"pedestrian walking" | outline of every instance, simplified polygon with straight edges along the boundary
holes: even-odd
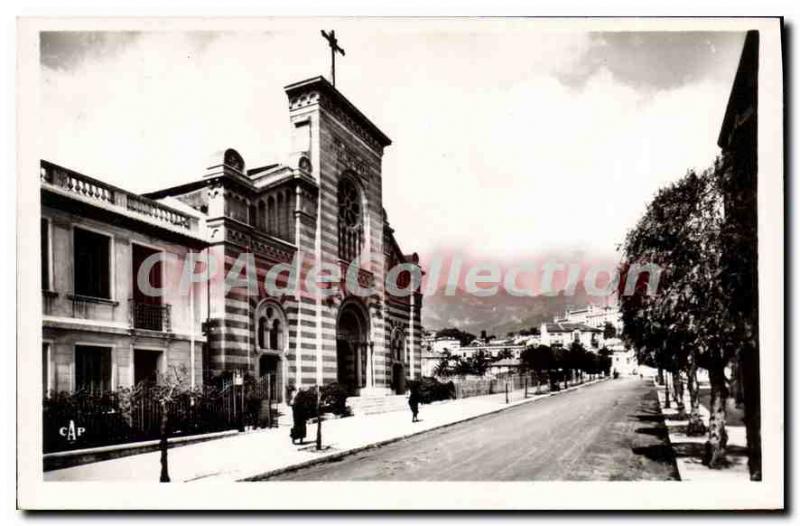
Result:
[[[293,444],[297,443],[298,439],[300,444],[302,444],[306,436],[306,421],[308,416],[305,409],[300,392],[300,390],[295,390],[293,394],[291,401],[293,420],[293,427],[291,428],[290,435]]]
[[[412,423],[418,422],[418,413],[419,409],[420,397],[417,385],[414,383],[411,385],[408,403],[412,413]]]

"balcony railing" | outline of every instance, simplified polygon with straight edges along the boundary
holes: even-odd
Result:
[[[199,228],[199,222],[196,218],[155,201],[102,182],[87,176],[42,160],[40,170],[40,176],[41,182],[82,198],[88,199],[119,208],[127,213],[131,213],[140,216],[151,222],[165,224],[175,228],[196,232]]]
[[[86,296],[78,294],[67,294],[67,298],[72,301],[72,317],[76,318],[91,319],[97,315],[97,308],[103,306],[110,306],[113,310],[118,304],[118,302],[108,298],[103,298],[92,296]]]
[[[191,229],[190,216],[166,207],[155,201],[128,193],[127,200],[127,209],[148,216],[159,222],[165,222],[180,228]]]
[[[40,170],[40,175],[41,181],[61,188],[77,195],[91,199],[112,204],[115,202],[115,189],[111,186],[78,173],[52,164],[42,162]]]
[[[132,299],[129,301],[130,311],[130,323],[132,328],[164,332],[170,332],[170,305],[166,304],[162,305],[143,303]]]

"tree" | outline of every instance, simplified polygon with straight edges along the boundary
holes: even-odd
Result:
[[[449,350],[444,350],[441,357],[439,361],[436,365],[433,372],[435,376],[443,378],[447,378],[453,374],[453,368],[451,365],[453,358]]]
[[[551,370],[558,373],[552,376],[560,376],[560,381],[562,381],[565,389],[569,386],[567,385],[568,378],[567,374],[568,366],[567,351],[561,346],[556,344],[550,347],[552,354],[552,366]],[[551,381],[551,386],[555,383]]]
[[[472,365],[468,359],[466,360],[460,357],[456,357],[454,366],[453,367],[453,374],[460,376],[466,376],[472,374],[473,370]]]
[[[489,358],[483,350],[479,350],[471,359],[469,364],[472,374],[479,376],[484,376],[488,370],[490,362]]]
[[[612,351],[605,346],[599,350],[597,358],[598,358],[598,372],[609,376],[612,363]]]
[[[679,181],[659,191],[643,217],[625,239],[622,283],[627,281],[626,273],[636,265],[656,264],[660,269],[660,281],[656,293],[645,292],[644,281],[637,283],[633,294],[622,294],[622,311],[626,339],[649,356],[660,368],[672,373],[679,411],[683,405],[681,370],[695,374],[697,365],[708,368],[711,385],[711,412],[706,460],[709,467],[717,468],[726,464],[725,402],[728,395],[724,371],[733,356],[736,345],[731,314],[728,308],[729,293],[724,284],[726,278],[721,271],[720,260],[723,251],[721,193],[715,173],[716,167],[699,175],[691,171]],[[696,420],[696,377],[688,380],[692,405],[690,420]],[[666,403],[670,402],[665,383]]]
[[[184,393],[189,390],[186,381],[185,367],[178,368],[174,366],[170,366],[165,374],[159,376],[159,380],[154,386],[150,387],[152,395],[159,405],[160,411],[160,443],[159,441],[161,471],[160,472],[160,482],[170,482],[168,466],[168,443],[169,427],[170,423],[169,419],[170,407],[175,401],[179,395]]]
[[[524,329],[520,330],[519,333],[520,336],[538,336],[540,333],[540,329],[537,327],[530,327],[532,328]]]
[[[737,386],[741,391],[741,397],[744,407],[748,452],[748,464],[751,480],[761,480],[761,440],[759,331],[758,314],[757,209],[757,181],[756,122],[755,118],[737,132],[736,146],[730,145],[724,148],[722,156],[715,165],[715,181],[724,197],[725,217],[721,227],[721,247],[720,270],[725,277],[722,284],[729,299],[728,308],[732,322],[730,326],[732,340],[736,343],[735,352]],[[743,53],[757,54],[757,32],[749,32]]]
[[[555,362],[553,350],[549,347],[544,345],[530,346],[523,350],[520,356],[520,366],[523,372],[533,371],[536,375],[537,379],[546,374],[547,374],[552,385],[553,376],[551,372],[555,367]]]
[[[617,332],[616,327],[612,324],[610,322],[606,321],[604,325],[603,334],[604,339],[616,338]]]
[[[466,346],[470,344],[476,338],[473,334],[466,332],[462,331],[457,328],[446,328],[437,332],[436,335],[437,338],[449,337],[457,339],[460,343],[461,346]]]
[[[581,343],[577,341],[573,341],[565,354],[565,366],[569,369],[576,379],[580,376],[582,376],[582,372],[587,369],[587,351]]]
[[[696,353],[689,353],[687,366],[687,386],[690,396],[690,411],[689,420],[687,426],[687,436],[701,436],[706,433],[707,429],[699,413],[699,385],[697,377],[697,371],[698,367]]]
[[[497,361],[505,359],[509,359],[513,358],[513,354],[511,350],[509,349],[502,349],[498,354],[495,360],[492,361]]]

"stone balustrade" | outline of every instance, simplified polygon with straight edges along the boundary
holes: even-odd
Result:
[[[198,231],[198,222],[196,218],[155,201],[102,182],[87,176],[45,161],[41,161],[40,176],[42,184],[56,187],[81,197],[112,205],[145,217],[149,220],[189,231]]]

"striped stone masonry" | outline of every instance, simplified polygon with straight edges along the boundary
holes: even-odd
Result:
[[[275,355],[279,363],[282,393],[291,387],[306,387],[338,381],[354,387],[354,393],[388,393],[399,388],[399,378],[419,378],[421,368],[421,297],[388,298],[384,282],[389,260],[402,260],[383,211],[381,166],[383,150],[391,141],[324,79],[317,78],[287,87],[290,123],[302,149],[291,154],[298,166],[261,176],[272,193],[283,197],[293,195],[288,212],[279,211],[282,239],[262,234],[259,220],[247,222],[247,209],[258,211],[260,202],[258,181],[253,189],[240,182],[245,173],[243,159],[210,198],[209,210],[221,210],[224,217],[212,225],[215,256],[223,259],[226,275],[242,253],[254,252],[258,290],[254,295],[241,288],[226,292],[222,282],[211,286],[212,316],[208,338],[208,363],[214,374],[237,369],[260,375],[257,320],[265,304],[280,310],[280,319],[285,320],[279,352]],[[359,217],[360,244],[358,285],[374,289],[368,297],[356,297],[341,284],[339,293],[329,299],[307,293],[304,285],[310,271],[324,264],[340,267],[343,283],[350,262],[339,259],[339,185],[345,177],[355,185],[360,196]],[[297,263],[300,292],[271,298],[263,288],[265,275],[275,264]],[[392,245],[386,247],[387,231]],[[285,276],[278,286],[287,285]],[[215,198],[226,202],[214,205]]]

